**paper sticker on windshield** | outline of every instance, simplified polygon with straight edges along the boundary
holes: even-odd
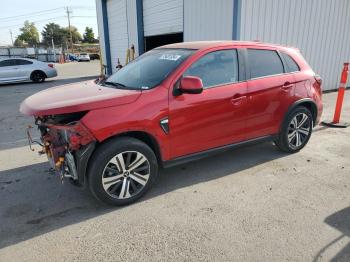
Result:
[[[181,56],[182,55],[168,54],[164,54],[158,59],[164,60],[177,61]]]

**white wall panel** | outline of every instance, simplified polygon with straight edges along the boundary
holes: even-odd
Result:
[[[339,81],[343,63],[350,60],[350,30],[347,28],[350,23],[350,0],[306,0],[242,0],[240,38],[242,40],[257,40],[291,46],[299,48],[313,69],[323,77],[325,90],[337,88]]]
[[[124,64],[126,56],[126,51],[129,45],[128,32],[127,7],[126,0],[107,0],[107,6],[109,33],[110,45],[111,59],[112,69],[114,73],[116,71],[117,59],[119,58],[121,63]]]
[[[126,8],[127,14],[128,32],[129,42],[129,46],[130,48],[132,44],[134,44],[136,53],[137,56],[139,54],[138,41],[137,19],[137,15],[136,0],[126,0],[127,2],[127,10]]]
[[[170,33],[183,32],[183,0],[143,0],[143,15],[144,31],[144,35],[147,36],[166,34]]]
[[[103,64],[106,64],[106,62],[105,45],[104,31],[103,24],[102,5],[102,1],[100,0],[96,0],[96,11],[98,27],[98,33],[100,44],[102,60]]]
[[[210,0],[184,0],[184,41],[216,40],[232,40],[233,26],[233,0],[218,0],[214,1]]]

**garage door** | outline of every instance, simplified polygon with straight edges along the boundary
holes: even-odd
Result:
[[[113,73],[116,71],[117,59],[119,58],[121,63],[123,64],[125,63],[126,51],[128,47],[128,34],[127,29],[126,0],[107,0],[107,11],[109,32],[110,44],[111,61]]]
[[[183,0],[143,0],[143,9],[144,35],[147,36],[167,34],[170,33],[183,32]]]

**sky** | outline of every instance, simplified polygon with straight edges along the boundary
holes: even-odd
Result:
[[[11,39],[10,30],[12,31],[13,42],[20,33],[19,29],[22,27],[25,20],[29,20],[30,22],[34,22],[40,34],[46,24],[52,22],[56,23],[63,27],[68,27],[68,21],[65,9],[68,5],[70,11],[72,11],[71,16],[71,25],[76,26],[81,34],[83,34],[86,26],[92,27],[96,38],[98,37],[97,22],[95,4],[95,0],[16,0],[0,0],[1,9],[0,16],[0,46],[8,45],[11,44]]]

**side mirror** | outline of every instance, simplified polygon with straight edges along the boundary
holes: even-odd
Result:
[[[183,92],[181,93],[196,94],[200,94],[203,90],[203,84],[201,78],[194,76],[186,76],[182,78],[180,82],[180,90]]]

